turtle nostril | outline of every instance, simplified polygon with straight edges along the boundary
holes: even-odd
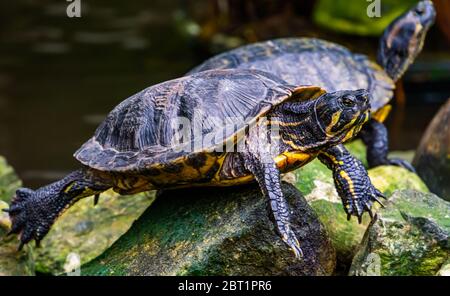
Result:
[[[367,103],[369,100],[369,98],[367,94],[362,94],[364,95],[359,95],[357,98],[359,102],[363,103]]]

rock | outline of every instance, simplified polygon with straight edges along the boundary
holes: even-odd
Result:
[[[338,272],[347,273],[348,269],[370,221],[369,216],[364,214],[362,224],[358,224],[356,219],[347,220],[341,201],[335,189],[331,171],[318,160],[314,160],[309,164],[301,168],[294,173],[291,173],[284,177],[294,184],[304,194],[306,199],[318,215],[320,220],[326,228],[329,234],[337,253]],[[388,197],[396,190],[405,189],[412,189],[428,193],[428,189],[418,176],[402,168],[393,166],[381,166],[376,168],[369,170],[369,176],[375,186]],[[356,150],[358,156],[365,158],[365,153]],[[353,148],[360,149],[357,141],[356,144]]]
[[[15,173],[13,168],[9,165],[4,157],[0,156],[0,200],[7,202],[9,202],[17,189],[21,186],[21,182]]]
[[[448,272],[448,261],[450,257],[450,203],[443,200],[431,193],[424,193],[412,190],[402,190],[395,192],[386,204],[386,208],[379,210],[377,219],[369,227],[364,236],[363,240],[350,269],[350,275],[433,275]]]
[[[436,275],[441,276],[450,276],[450,260],[447,260],[441,267],[441,268],[437,273]]]
[[[256,185],[228,188],[203,188],[168,191],[160,194],[154,203],[133,225],[130,230],[117,241],[105,253],[81,267],[81,273],[87,275],[332,275],[335,265],[335,252],[324,228],[313,211],[299,192],[291,185],[283,183],[282,188],[292,210],[293,227],[301,243],[304,254],[303,260],[297,260],[290,249],[285,245],[276,233],[267,211],[267,202]]]
[[[128,230],[133,221],[137,219],[152,202],[154,198],[154,193],[139,194],[131,196],[120,196],[111,190],[101,194],[98,205],[93,206],[93,198],[86,198],[78,202],[59,218],[53,226],[51,230],[41,243],[42,247],[34,250],[36,271],[45,274],[60,274],[70,271],[67,266],[74,266],[75,257],[79,258],[80,264],[86,263],[99,255],[124,233]]]
[[[422,139],[415,155],[413,163],[418,173],[428,186],[432,192],[445,199],[446,200],[450,201],[450,99],[448,99],[447,103],[444,105],[433,119],[427,129]]]
[[[369,176],[374,186],[382,192],[389,197],[397,190],[410,189],[426,193],[430,192],[427,187],[420,177],[413,173],[403,168],[394,166],[380,166],[369,170]]]
[[[10,220],[6,213],[0,211],[0,274],[31,274],[35,272],[43,274],[59,274],[65,272],[64,263],[73,262],[74,254],[80,258],[80,263],[85,263],[99,255],[126,231],[132,223],[150,205],[154,198],[154,193],[129,196],[119,196],[111,191],[109,191],[101,195],[99,206],[94,207],[92,198],[84,199],[78,202],[59,218],[49,233],[41,243],[42,248],[33,248],[31,244],[27,245],[22,252],[17,252],[18,241],[17,236],[3,237],[10,225]],[[21,182],[14,172],[13,168],[9,166],[4,158],[0,157],[0,207],[8,208],[7,204],[1,201],[10,201],[16,190],[21,186]],[[72,263],[66,266],[72,266]]]
[[[11,225],[9,215],[1,210],[4,209],[9,208],[8,202],[14,194],[16,189],[20,187],[21,183],[11,166],[9,166],[4,158],[0,156],[0,271],[0,275],[30,275],[34,274],[34,265],[32,255],[32,246],[25,246],[23,250],[19,252],[17,250],[19,242],[16,236],[6,236],[10,229]]]
[[[0,276],[13,276],[34,275],[34,266],[32,258],[32,246],[25,246],[22,251],[17,251],[19,242],[16,236],[6,236],[10,229],[11,225],[8,214],[2,211],[1,210],[9,207],[10,206],[6,203],[0,200]]]

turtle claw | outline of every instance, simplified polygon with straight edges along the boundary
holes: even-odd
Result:
[[[374,219],[374,215],[372,211],[371,207],[367,202],[365,205],[365,208],[369,215],[372,221]]]
[[[358,224],[361,224],[362,222],[362,214],[357,216],[358,222]]]
[[[303,252],[297,239],[294,236],[294,241],[291,241],[291,240],[287,242],[291,249],[293,251],[296,258],[299,259],[303,257]]]
[[[373,200],[379,204],[382,208],[385,208],[385,206],[381,200],[379,199],[382,198],[386,200],[387,200],[386,195],[385,197],[382,193],[377,190],[377,192],[375,196],[372,196]]]
[[[12,214],[16,212],[20,211],[20,207],[13,205],[12,205],[7,209],[2,209],[2,211],[7,213]]]
[[[96,206],[98,204],[100,196],[100,194],[95,194],[94,199],[94,206]]]
[[[287,244],[294,253],[295,257],[298,259],[302,258],[303,256],[303,252],[297,239],[295,234],[290,227],[287,227],[283,233],[282,237],[283,241]]]
[[[392,158],[394,159],[388,159],[388,163],[386,164],[402,167],[406,169],[411,172],[416,173],[416,171],[414,167],[409,162],[402,159],[396,158]]]
[[[304,256],[303,253],[302,249],[299,247],[292,247],[294,248],[290,248],[293,250],[294,254],[297,259],[300,259]]]
[[[357,217],[358,223],[360,224],[362,223],[362,219],[364,212],[367,212],[372,221],[374,219],[373,204],[375,202],[379,204],[383,209],[385,206],[380,199],[387,199],[383,194],[371,184],[368,184],[368,188],[362,191],[364,195],[360,194],[357,198],[352,198],[348,200],[348,207],[346,207],[347,217],[348,221],[352,215]]]

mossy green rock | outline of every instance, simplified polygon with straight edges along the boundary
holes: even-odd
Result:
[[[19,244],[19,239],[15,236],[6,236],[10,229],[11,224],[7,213],[1,211],[2,209],[9,208],[8,204],[0,200],[0,276],[13,276],[34,275],[34,264],[32,258],[32,246],[25,246],[22,251],[16,251]]]
[[[9,215],[1,210],[9,207],[8,203],[15,192],[15,190],[21,186],[21,182],[15,173],[13,169],[1,155],[0,158],[0,275],[34,275],[34,263],[32,257],[32,246],[25,246],[23,250],[19,252],[17,249],[19,242],[17,236],[6,236],[10,229],[11,225]]]
[[[358,224],[355,218],[347,221],[341,201],[335,189],[331,171],[317,159],[306,166],[301,168],[287,178],[304,194],[307,200],[318,215],[320,220],[326,228],[329,234],[337,253],[338,263],[338,271],[347,270],[355,253],[370,222],[368,215],[364,215],[362,224]],[[418,176],[402,168],[393,166],[381,166],[376,168],[369,170],[369,176],[375,187],[389,197],[394,191],[402,189],[412,189],[428,193],[428,189]],[[359,150],[360,157],[365,157],[365,153]],[[351,148],[359,149],[358,143]]]
[[[386,208],[379,210],[377,219],[369,227],[359,249],[353,261],[350,271],[350,275],[434,275],[445,272],[445,267],[450,257],[450,203],[443,200],[431,193],[424,193],[412,190],[403,190],[395,192],[386,204]]]
[[[53,226],[49,233],[41,243],[42,247],[35,249],[35,257],[36,271],[40,273],[49,274],[59,274],[70,271],[64,268],[65,263],[75,256],[79,259],[81,264],[85,263],[98,256],[123,234],[128,230],[133,221],[137,219],[154,200],[154,193],[140,194],[129,196],[120,196],[112,191],[108,191],[101,195],[98,205],[93,206],[93,198],[87,198],[79,201],[60,217]]]
[[[82,267],[81,272],[86,275],[327,275],[332,274],[335,267],[335,252],[324,228],[313,211],[295,187],[283,182],[282,188],[292,211],[293,228],[301,243],[304,254],[303,260],[297,260],[290,249],[285,245],[276,233],[267,210],[267,202],[256,185],[228,188],[203,188],[168,191],[161,193],[153,204],[133,225],[129,231],[100,256]]]
[[[0,200],[4,201],[9,203],[16,190],[21,186],[21,182],[15,173],[13,168],[9,165],[4,157],[0,156]]]

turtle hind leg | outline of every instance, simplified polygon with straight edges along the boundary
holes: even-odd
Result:
[[[290,217],[289,208],[281,190],[280,177],[279,171],[275,163],[271,162],[263,163],[256,157],[250,154],[244,154],[244,162],[246,167],[255,177],[264,195],[268,197],[273,218],[277,230],[282,239],[292,250],[297,258],[303,257],[303,254],[296,236],[290,225]]]
[[[402,167],[412,172],[416,172],[413,166],[408,162],[404,160],[396,158],[390,159],[388,157],[388,132],[384,124],[372,118],[368,123],[365,124],[359,135],[365,144],[367,148],[367,160],[370,168],[382,165],[393,165]]]
[[[108,175],[89,169],[80,169],[70,174],[63,179],[41,188],[34,190],[23,188],[18,189],[9,209],[6,210],[9,214],[12,224],[10,234],[20,234],[20,247],[34,239],[38,245],[48,232],[56,219],[67,209],[76,202],[82,198],[102,192],[108,189],[112,186],[112,182]]]

